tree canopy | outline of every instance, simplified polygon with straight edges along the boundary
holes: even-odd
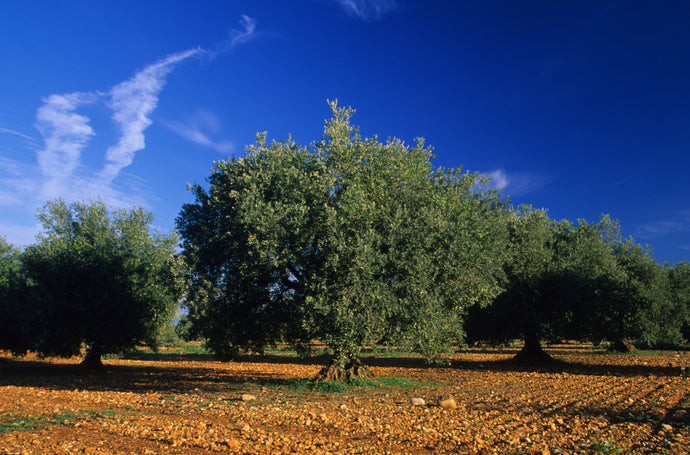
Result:
[[[22,281],[20,271],[20,251],[12,245],[8,243],[4,237],[0,237],[0,349],[8,349],[18,353],[27,349],[23,332],[23,324],[21,320],[22,311],[19,305],[21,294],[18,290]]]
[[[39,214],[43,229],[35,245],[27,247],[20,257],[25,286],[22,293],[28,296],[17,303],[25,306],[19,312],[33,329],[24,338],[29,348],[45,354],[67,356],[79,353],[83,342],[89,348],[85,362],[88,366],[99,366],[102,353],[118,352],[133,347],[140,341],[155,347],[158,329],[172,318],[182,291],[182,264],[175,252],[176,236],[152,230],[152,215],[140,209],[111,211],[101,202],[67,204],[61,199],[46,204]]]
[[[472,340],[504,342],[517,338],[525,339],[524,348],[516,358],[530,362],[550,360],[540,346],[540,340],[576,339],[580,340],[601,339],[611,324],[617,324],[612,304],[619,285],[623,283],[624,275],[617,262],[615,252],[609,238],[618,232],[617,223],[604,216],[597,224],[579,220],[576,225],[566,220],[555,222],[542,210],[535,210],[530,207],[520,207],[508,220],[510,245],[508,249],[511,258],[506,262],[507,287],[489,307],[474,309],[466,322]]]
[[[188,337],[201,338],[220,358],[233,359],[243,351],[262,352],[267,346],[286,341],[306,355],[315,339],[327,345],[333,361],[318,375],[322,379],[365,377],[370,373],[358,360],[364,347],[381,343],[417,351],[429,362],[444,362],[451,350],[466,340],[504,343],[520,337],[526,342],[518,357],[530,361],[549,360],[540,342],[570,339],[626,345],[630,338],[650,344],[690,339],[690,264],[661,265],[654,260],[650,249],[622,236],[618,222],[605,215],[596,223],[551,220],[546,211],[525,206],[514,209],[502,195],[490,187],[488,177],[458,169],[434,168],[432,149],[419,138],[411,146],[398,139],[364,138],[351,122],[354,111],[331,102],[332,117],[326,120],[321,138],[306,146],[289,139],[269,142],[262,132],[244,155],[214,163],[207,186],[190,185],[195,201],[184,205],[176,221],[183,244],[180,256],[177,234],[166,234],[152,228],[152,215],[141,209],[108,209],[101,201],[69,204],[60,199],[47,203],[38,216],[44,228],[36,243],[20,252],[0,236],[0,348],[22,354],[31,349],[47,355],[74,355],[87,346],[86,365],[97,366],[103,353],[123,351],[142,343],[155,347],[163,330],[182,301],[188,311],[181,324]]]
[[[411,147],[394,138],[382,144],[376,137],[364,139],[350,122],[353,111],[331,102],[333,118],[326,122],[323,139],[305,148],[289,140],[267,143],[265,134],[259,134],[245,156],[215,163],[207,190],[193,185],[196,202],[184,206],[177,223],[191,272],[192,292],[188,301],[190,320],[212,349],[222,355],[235,355],[239,349],[261,350],[267,344],[283,340],[305,347],[312,338],[324,341],[333,351],[332,374],[357,374],[357,358],[362,347],[380,340],[408,345],[432,360],[440,360],[446,348],[462,339],[462,315],[472,304],[488,304],[501,288],[504,242],[504,203],[496,192],[485,187],[486,178],[457,170],[434,169],[430,163],[432,152],[420,139]]]

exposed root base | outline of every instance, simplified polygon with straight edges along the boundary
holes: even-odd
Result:
[[[101,359],[102,351],[99,347],[91,347],[87,352],[83,360],[80,364],[81,367],[88,370],[99,370],[103,368],[103,364]]]
[[[90,360],[84,359],[80,364],[81,367],[87,370],[99,370],[103,369],[104,366],[100,359],[94,360]]]
[[[537,365],[550,364],[555,362],[555,360],[539,346],[538,348],[532,347],[525,347],[516,354],[513,358],[514,361],[518,363],[532,365]]]
[[[375,377],[371,370],[358,359],[352,359],[346,364],[345,368],[339,368],[336,362],[334,362],[320,370],[314,379],[317,381],[338,381],[343,382],[355,379],[366,380],[374,379]]]
[[[637,349],[629,340],[625,339],[626,340],[617,340],[609,345],[609,350],[619,352],[634,353]]]

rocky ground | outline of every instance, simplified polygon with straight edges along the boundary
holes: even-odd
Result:
[[[222,363],[203,355],[152,354],[106,360],[103,372],[85,373],[78,367],[79,359],[43,360],[35,358],[13,359],[8,355],[0,355],[0,453],[15,454],[131,453],[136,454],[196,454],[209,453],[422,454],[449,453],[472,454],[690,454],[690,381],[681,369],[690,366],[689,353],[611,354],[586,346],[564,345],[547,349],[560,363],[534,370],[507,362],[516,351],[464,350],[456,355],[450,367],[432,368],[411,357],[383,357],[365,359],[377,376],[376,382],[344,387],[308,381],[322,368],[321,357],[303,361],[289,355],[251,356],[234,363]]]

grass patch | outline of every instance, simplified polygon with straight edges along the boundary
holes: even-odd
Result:
[[[436,382],[424,381],[419,381],[408,378],[402,377],[383,377],[377,378],[377,381],[385,386],[393,388],[395,387],[399,388],[408,389],[416,389],[424,387],[431,387],[440,385]]]
[[[131,350],[118,353],[106,354],[102,356],[103,360],[114,359],[139,360],[164,361],[178,359],[182,357],[193,356],[197,355],[204,356],[209,356],[213,353],[202,345],[189,343],[191,344],[172,347],[162,347],[156,351],[146,347],[142,347]]]
[[[0,412],[0,434],[22,431],[35,431],[47,426],[62,425],[72,422],[78,419],[90,419],[100,417],[113,417],[117,414],[115,410],[108,409],[92,410],[73,412],[69,411],[39,416],[25,416],[17,415],[11,412]]]
[[[0,413],[0,433],[10,433],[20,431],[28,431],[37,430],[43,427],[62,423],[66,420],[74,420],[74,414],[70,413],[54,414],[46,416],[31,417],[29,416],[16,416],[9,412]]]
[[[605,441],[597,441],[590,444],[590,449],[596,453],[605,454],[613,454],[622,453],[623,449],[612,443]]]
[[[402,389],[417,389],[423,387],[427,387],[437,385],[430,382],[424,382],[402,377],[381,377],[371,380],[366,380],[356,379],[344,382],[332,381],[316,381],[312,379],[291,379],[283,381],[272,381],[261,384],[264,386],[273,387],[281,387],[296,392],[313,391],[325,393],[334,393],[361,392],[370,389],[401,388]]]
[[[88,420],[100,417],[106,417],[111,418],[116,416],[117,412],[111,409],[105,408],[106,409],[87,410],[74,412],[68,411],[46,415],[31,417],[33,416],[25,416],[17,415],[11,412],[0,412],[0,433],[9,433],[19,431],[34,431],[47,426],[62,425],[70,423],[78,419]]]

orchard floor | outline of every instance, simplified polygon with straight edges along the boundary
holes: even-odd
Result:
[[[507,362],[516,350],[464,350],[458,353],[449,367],[431,369],[418,359],[407,357],[367,358],[379,382],[333,389],[307,381],[321,369],[322,358],[300,360],[287,354],[248,356],[239,362],[222,363],[202,354],[145,354],[107,360],[103,371],[88,374],[78,368],[79,359],[45,360],[30,358],[16,359],[0,352],[0,454],[203,454],[207,453],[422,454],[450,453],[469,454],[681,454],[690,453],[690,380],[681,374],[681,367],[690,367],[690,353],[609,354],[584,345],[558,345],[546,350],[562,362],[548,368],[528,369]],[[447,410],[438,406],[439,398],[454,397],[459,407]],[[426,405],[412,406],[411,398],[424,398]]]

